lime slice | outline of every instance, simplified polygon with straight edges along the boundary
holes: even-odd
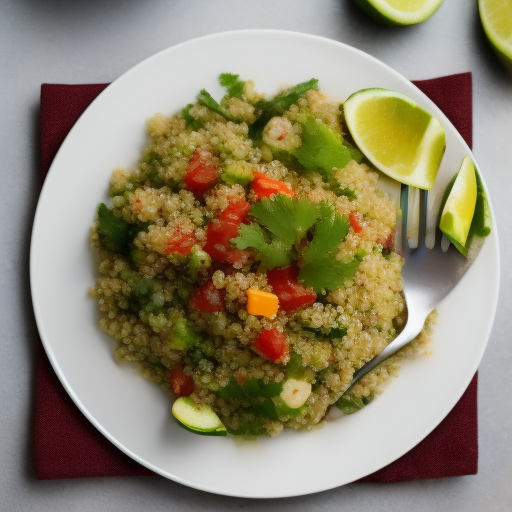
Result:
[[[491,45],[496,53],[512,74],[512,1],[508,0],[479,0],[478,2],[480,17],[485,33]]]
[[[461,246],[465,246],[473,219],[477,200],[477,185],[476,172],[474,164],[470,157],[466,156],[463,160],[452,187],[449,193],[442,211],[440,219],[439,227],[449,240]]]
[[[429,18],[440,6],[444,0],[355,0],[358,5],[368,14],[377,21],[390,25],[410,25],[422,22]]]
[[[439,121],[409,98],[403,94],[385,89],[374,88],[361,90],[350,96],[344,104],[344,110],[347,126],[355,142],[364,155],[378,169],[399,182],[422,189],[430,190],[435,180],[446,145],[444,128]]]

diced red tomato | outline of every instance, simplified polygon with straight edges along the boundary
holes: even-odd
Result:
[[[190,396],[194,392],[195,388],[193,378],[190,376],[185,374],[183,370],[183,366],[181,363],[177,363],[169,370],[169,376],[171,387],[173,392],[177,398],[181,397]]]
[[[212,281],[209,281],[194,292],[192,299],[190,303],[191,307],[205,313],[212,313],[222,311],[224,311],[224,301],[223,292],[215,287]]]
[[[233,202],[224,210],[208,225],[206,243],[203,248],[214,260],[226,262],[232,264],[239,263],[243,264],[248,261],[249,252],[237,249],[231,244],[231,239],[237,237],[239,228],[247,215],[251,207],[249,203],[244,199],[240,199]]]
[[[358,212],[352,210],[349,214],[349,218],[350,224],[352,228],[355,233],[361,233],[363,229]]]
[[[253,180],[251,183],[251,188],[258,200],[279,193],[286,195],[293,198],[295,195],[294,191],[285,183],[281,181],[270,178],[266,174],[259,172],[255,172]]]
[[[165,250],[166,254],[178,253],[183,255],[187,255],[190,253],[192,246],[198,242],[193,232],[183,232],[181,229],[177,228],[169,239]]]
[[[317,300],[317,294],[310,288],[304,286],[297,281],[299,270],[296,264],[282,269],[273,269],[267,271],[267,280],[272,289],[274,294],[278,296],[280,309],[287,312],[312,305]]]
[[[262,356],[269,360],[277,363],[282,362],[289,355],[289,348],[286,336],[276,329],[264,329],[258,336],[252,345],[252,349]]]
[[[210,152],[197,148],[189,163],[187,172],[184,178],[186,185],[186,189],[194,193],[195,197],[199,199],[213,187],[220,174],[213,162],[213,157]]]

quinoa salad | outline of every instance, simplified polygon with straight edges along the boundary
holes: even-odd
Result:
[[[100,306],[100,327],[115,340],[115,360],[135,366],[141,375],[163,387],[175,400],[171,410],[180,425],[198,434],[243,436],[278,435],[283,429],[310,430],[319,425],[333,406],[349,415],[368,405],[397,371],[402,358],[424,351],[431,333],[432,315],[416,340],[375,369],[347,392],[355,371],[379,353],[397,336],[406,320],[401,271],[403,260],[393,247],[397,212],[395,203],[379,189],[379,177],[349,137],[344,121],[343,105],[320,92],[316,78],[296,85],[269,99],[255,90],[253,81],[242,81],[238,75],[223,73],[218,79],[227,92],[219,102],[203,89],[195,101],[169,117],[157,113],[146,124],[151,141],[133,170],[116,169],[111,176],[109,205],[100,204],[90,238],[99,276],[91,293]]]

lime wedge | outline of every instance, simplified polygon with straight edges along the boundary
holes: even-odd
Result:
[[[480,18],[486,35],[495,52],[512,74],[512,2],[509,0],[478,0]]]
[[[476,172],[474,164],[470,157],[466,156],[463,160],[452,187],[449,193],[442,211],[440,219],[439,227],[449,240],[461,246],[465,246],[470,229],[473,220],[477,198],[477,185]]]
[[[347,126],[356,144],[368,160],[378,169],[399,182],[422,189],[430,190],[435,180],[446,145],[444,128],[439,121],[409,98],[403,94],[385,89],[374,88],[361,90],[351,95],[344,104],[344,112]]]
[[[410,25],[422,22],[429,18],[440,6],[444,0],[355,0],[358,5],[368,14],[377,21],[390,25]]]

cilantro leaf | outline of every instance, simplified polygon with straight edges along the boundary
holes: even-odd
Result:
[[[190,110],[193,105],[192,104],[191,104],[186,105],[182,110],[182,115],[185,120],[187,127],[192,129],[193,131],[197,131],[204,126],[204,123],[199,119],[194,118],[190,113]]]
[[[98,220],[97,231],[100,244],[105,248],[116,253],[124,253],[130,241],[130,224],[122,218],[118,217],[102,202],[98,207]]]
[[[343,144],[343,140],[332,128],[310,116],[309,116],[303,125],[301,134],[302,144],[295,150],[294,154],[298,161],[306,168],[316,170],[322,174],[330,175],[334,167],[341,169],[345,167],[353,158],[352,154],[349,148]]]
[[[232,239],[232,241],[238,249],[242,249],[252,248],[256,250],[258,258],[260,259],[264,266],[270,269],[281,266],[286,266],[290,264],[289,248],[285,246],[278,240],[272,240],[271,243],[267,243],[264,232],[259,224],[252,223],[249,225],[241,224],[239,231],[239,237]]]
[[[239,80],[239,75],[228,73],[223,73],[219,75],[219,81],[220,85],[227,88],[227,98],[235,97],[240,98],[243,93],[245,82]]]
[[[321,293],[327,290],[334,290],[341,287],[347,279],[353,278],[359,267],[361,259],[357,256],[348,263],[344,263],[337,260],[331,255],[326,254],[324,255],[318,255],[311,261],[302,266],[298,278],[299,281],[312,288],[317,293]]]
[[[225,107],[221,105],[203,88],[197,96],[197,101],[202,105],[219,114],[227,120],[236,122],[236,120]]]
[[[310,90],[318,90],[318,79],[312,79],[308,81],[300,83],[288,90],[281,93],[270,100],[261,99],[255,104],[256,112],[259,118],[250,126],[249,136],[254,140],[258,140],[261,136],[263,129],[269,120],[273,117],[282,115],[292,104],[296,103],[298,99]]]
[[[338,245],[346,236],[349,230],[349,219],[343,215],[336,211],[335,207],[331,204],[325,201],[319,204],[319,208],[321,213],[321,217],[315,225],[313,239],[308,245],[304,255],[304,262],[309,263],[319,257],[327,255],[336,249]]]
[[[291,198],[283,194],[277,194],[274,199],[264,198],[256,203],[251,209],[250,214],[257,219],[286,246],[291,248],[294,243],[299,241],[314,224],[320,213],[318,207],[312,202],[306,198]]]

